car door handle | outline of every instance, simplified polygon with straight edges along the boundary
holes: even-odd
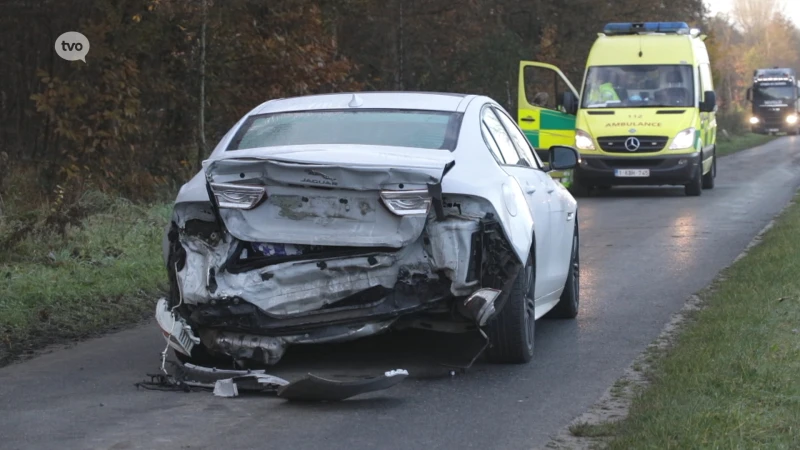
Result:
[[[529,117],[522,118],[521,120],[527,122],[535,122],[535,120],[534,118],[529,116]]]
[[[550,194],[550,193],[554,192],[555,188],[556,187],[548,187],[547,189],[547,193]]]
[[[525,190],[526,193],[529,194],[534,194],[536,190],[536,187],[532,186],[527,186]]]

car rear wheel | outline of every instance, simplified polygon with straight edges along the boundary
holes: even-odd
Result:
[[[707,174],[703,175],[702,184],[702,189],[713,189],[715,184],[716,170],[717,170],[716,165],[717,163],[715,151],[712,157],[712,164],[711,168]]]
[[[499,363],[521,364],[529,362],[533,358],[535,323],[534,295],[535,269],[532,250],[526,265],[517,275],[505,304],[489,326],[488,331],[490,346],[487,352],[487,359],[492,362]]]
[[[692,178],[689,183],[685,185],[685,195],[690,196],[700,196],[702,193],[702,180],[703,176],[702,171],[702,155],[701,157],[701,162],[698,166]]]
[[[580,291],[579,292],[580,269],[579,234],[577,220],[576,220],[573,237],[569,271],[565,286],[559,301],[556,305],[548,314],[548,318],[569,319],[577,317],[579,309]]]

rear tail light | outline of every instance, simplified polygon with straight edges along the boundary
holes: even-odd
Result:
[[[265,188],[261,186],[253,186],[223,183],[210,183],[211,189],[220,208],[238,209],[245,210],[251,209],[258,205],[265,196],[266,192]]]
[[[395,214],[400,216],[411,215],[426,215],[429,211],[431,204],[431,196],[427,190],[409,190],[407,191],[382,191],[380,195],[383,202],[390,211]]]

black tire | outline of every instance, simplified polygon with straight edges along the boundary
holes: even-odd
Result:
[[[701,154],[700,162],[692,178],[689,183],[685,185],[685,196],[700,196],[702,193],[702,156]]]
[[[715,185],[715,180],[717,168],[716,167],[717,163],[715,150],[712,156],[712,164],[711,168],[708,173],[703,175],[702,182],[702,189],[713,189]]]
[[[548,318],[565,319],[573,319],[578,316],[580,299],[580,288],[579,284],[580,278],[580,262],[579,231],[576,217],[575,229],[574,229],[569,271],[565,286],[559,301],[555,306],[548,314]]]
[[[789,135],[794,136],[800,134],[800,128],[799,128],[795,130],[793,130],[788,132]]]
[[[492,363],[523,364],[528,362],[533,358],[535,328],[533,294],[533,289],[535,278],[535,266],[532,250],[525,267],[521,269],[514,282],[508,297],[503,307],[490,324],[487,331],[491,346],[487,349],[487,359]]]
[[[588,197],[591,191],[591,187],[586,185],[582,183],[578,180],[577,176],[573,176],[573,179],[569,190],[574,197]]]

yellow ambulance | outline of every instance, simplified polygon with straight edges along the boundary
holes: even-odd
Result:
[[[580,95],[558,67],[538,62],[521,61],[519,79],[518,123],[543,160],[548,160],[546,150],[553,145],[573,145],[580,151],[581,162],[572,174],[555,174],[576,196],[587,195],[591,190],[620,185],[663,185],[684,186],[686,195],[697,196],[705,189],[713,189],[716,172],[716,103],[709,58],[703,35],[683,22],[646,22],[642,23],[611,23],[606,25],[592,46],[586,65]]]

